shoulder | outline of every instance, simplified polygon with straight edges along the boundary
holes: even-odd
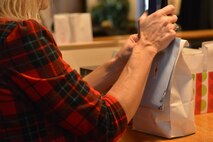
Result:
[[[4,21],[0,20],[0,34],[5,37],[1,38],[4,39],[8,42],[18,42],[16,41],[22,39],[22,43],[23,41],[24,43],[25,39],[30,40],[37,40],[42,38],[55,44],[55,42],[53,38],[52,33],[44,26],[38,22],[34,20],[30,19],[31,20],[15,21]]]
[[[33,20],[29,19],[31,20],[19,21],[17,24],[18,29],[19,27],[19,31],[26,33],[30,33],[28,34],[32,33],[46,31],[44,32],[49,32],[44,26],[37,22],[38,21]]]
[[[25,21],[19,22],[18,25],[18,29],[21,34],[23,37],[24,38],[26,36],[33,38],[31,39],[40,38],[45,38],[45,39],[54,43],[56,42],[54,40],[52,34],[46,27],[34,20],[27,20]]]
[[[34,20],[29,19],[31,20],[22,21],[18,22],[17,25],[17,32],[23,36],[27,36],[34,35],[38,38],[39,37],[46,37],[51,36],[51,34],[47,29],[46,27],[45,27],[41,24]]]
[[[0,19],[0,43],[2,43],[10,33],[14,30],[17,25],[17,22],[15,21],[9,21],[4,19]]]
[[[15,21],[13,20],[0,18],[0,29],[1,33],[4,32],[10,33],[11,32],[15,30],[17,30],[22,33],[23,32],[35,32],[43,30],[46,30],[47,32],[47,29],[36,21],[35,20],[31,20]]]

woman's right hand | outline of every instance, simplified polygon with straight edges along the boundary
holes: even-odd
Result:
[[[147,13],[145,13],[140,17],[139,22],[139,39],[140,37],[138,44],[143,45],[140,47],[144,48],[148,47],[157,52],[158,52],[166,48],[175,37],[176,33],[176,25],[177,17],[175,14],[174,16],[175,10],[174,6],[170,5],[169,5],[165,7],[148,16],[147,17]]]

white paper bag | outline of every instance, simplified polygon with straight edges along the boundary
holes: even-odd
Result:
[[[55,36],[55,39],[58,44],[64,44],[80,42],[88,42],[93,40],[92,25],[91,19],[91,15],[88,13],[75,13],[71,14],[56,14],[54,17]]]
[[[54,16],[54,36],[57,44],[65,44],[70,43],[72,38],[71,35],[71,27],[69,22],[70,18],[69,20],[69,14],[57,14],[55,15]]]
[[[147,83],[142,100],[142,102],[136,114],[133,119],[133,123],[132,128],[139,131],[163,137],[170,138],[185,136],[190,134],[195,133],[194,112],[194,103],[193,84],[192,80],[191,73],[183,58],[182,53],[182,48],[188,44],[186,40],[176,39],[167,49],[155,57],[152,65]]]
[[[74,14],[70,14],[70,21],[71,31],[71,35],[72,37],[71,42],[88,42],[93,40],[92,30],[91,17],[89,13],[83,13],[81,14],[78,13]]]
[[[202,45],[202,49],[204,56],[205,54],[204,59],[204,71],[213,71],[213,41],[209,41],[207,42],[203,42]]]
[[[195,115],[199,114],[212,113],[213,111],[213,88],[212,90],[213,82],[213,41],[208,41],[210,42],[206,42],[202,43],[202,48],[198,49],[187,49],[183,50],[183,56],[186,62],[192,73],[192,75],[194,83],[193,87],[195,96]]]
[[[204,56],[203,51],[199,49],[183,48],[183,51],[182,52],[184,60],[191,71],[192,74],[197,73],[199,72],[200,74],[203,70]]]

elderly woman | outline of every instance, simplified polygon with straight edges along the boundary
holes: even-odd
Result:
[[[139,21],[140,27],[140,40],[137,35],[130,36],[125,45],[117,54],[114,58],[102,65],[87,76],[83,78],[64,61],[58,48],[50,32],[37,21],[40,21],[39,11],[48,7],[48,0],[0,0],[0,66],[1,64],[0,76],[0,141],[5,142],[30,142],[34,141],[45,142],[98,141],[116,141],[125,132],[128,123],[134,115],[139,105],[144,89],[152,60],[159,51],[164,50],[175,37],[175,23],[178,19],[174,14],[174,6],[168,6],[149,16],[145,14],[141,16]],[[109,88],[109,86],[112,86],[106,94],[102,97],[101,92]]]

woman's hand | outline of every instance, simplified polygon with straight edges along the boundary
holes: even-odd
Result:
[[[145,13],[140,17],[139,22],[139,38],[140,36],[139,43],[143,45],[140,47],[150,47],[154,49],[154,51],[158,52],[166,48],[175,37],[176,33],[176,26],[175,22],[177,21],[177,17],[175,14],[174,16],[175,10],[174,6],[170,5],[169,5],[165,7],[148,16],[147,17],[147,13]]]
[[[129,37],[125,42],[123,46],[118,52],[115,56],[118,60],[125,64],[126,64],[126,63],[128,60],[132,52],[132,50],[137,43],[138,41],[138,34],[132,34],[134,35],[130,35]]]

